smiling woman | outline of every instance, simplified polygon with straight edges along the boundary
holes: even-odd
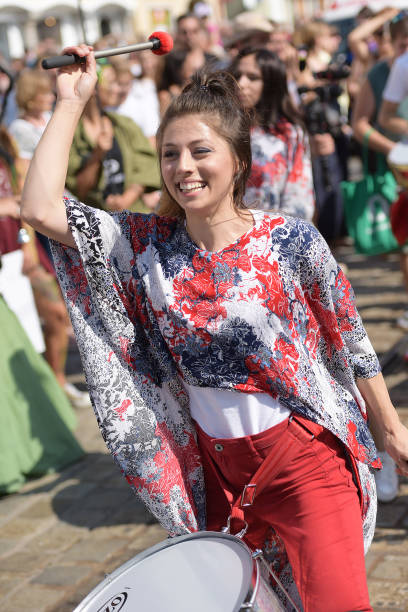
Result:
[[[38,147],[26,183],[22,206],[24,218],[54,239],[53,249],[60,282],[71,314],[99,426],[105,440],[126,479],[172,536],[202,529],[220,531],[226,524],[253,549],[261,549],[303,612],[372,611],[368,596],[363,553],[372,539],[375,521],[376,499],[372,470],[381,467],[366,421],[365,399],[383,429],[386,447],[404,474],[408,474],[408,433],[391,404],[376,357],[357,312],[352,289],[318,231],[307,221],[245,208],[243,201],[251,160],[249,117],[239,99],[237,83],[229,73],[198,74],[168,108],[157,136],[164,193],[160,214],[114,213],[92,209],[76,201],[61,201],[72,133],[96,82],[94,56],[86,45],[65,50],[86,57],[86,65],[63,68],[58,77],[59,97],[56,110]],[[241,496],[248,488],[253,491],[260,468],[268,476],[251,501]],[[53,167],[46,189],[42,189],[44,172]]]
[[[165,131],[162,148],[161,167],[163,180],[169,195],[185,215],[187,230],[196,244],[208,250],[218,250],[231,243],[253,224],[252,214],[238,213],[234,206],[234,177],[238,169],[238,161],[233,154],[228,143],[198,115],[189,116],[171,121]],[[222,235],[214,235],[213,228],[221,224],[225,227]]]
[[[249,116],[237,101],[238,89],[235,80],[225,73],[222,78],[216,73],[203,75],[193,78],[191,84],[186,86],[181,97],[176,99],[164,115],[157,137],[158,152],[161,162],[161,171],[163,183],[163,193],[159,214],[163,216],[172,215],[186,218],[187,231],[197,245],[210,251],[220,250],[238,238],[254,223],[252,215],[243,204],[246,183],[251,166],[251,153],[248,140]]]

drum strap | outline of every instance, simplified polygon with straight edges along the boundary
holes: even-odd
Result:
[[[285,435],[283,439],[279,445],[275,445],[273,450],[263,461],[244,488],[240,495],[234,500],[231,493],[228,490],[228,485],[214,464],[213,466],[220,484],[225,493],[231,508],[231,512],[228,521],[228,531],[235,530],[245,533],[247,525],[245,519],[245,508],[254,505],[255,497],[260,495],[262,491],[279,473],[283,469],[285,465],[291,461],[298,451],[298,446],[294,444],[292,436]],[[288,428],[293,432],[296,437],[310,442],[324,430],[323,426],[317,424],[299,415],[294,415],[293,412],[289,418]]]

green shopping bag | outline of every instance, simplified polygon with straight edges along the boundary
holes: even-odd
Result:
[[[392,232],[390,220],[390,206],[397,198],[397,184],[392,173],[388,168],[383,155],[377,154],[377,170],[375,174],[368,174],[367,146],[363,146],[363,167],[364,177],[358,182],[345,181],[341,184],[343,196],[346,224],[349,235],[353,238],[356,251],[363,254],[372,255],[390,252],[399,248],[398,243]]]

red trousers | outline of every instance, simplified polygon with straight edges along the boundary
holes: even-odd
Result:
[[[306,419],[295,417],[295,427],[289,419],[262,433],[235,439],[217,439],[209,437],[197,424],[198,440],[203,460],[207,502],[207,529],[217,531],[226,525],[231,509],[227,499],[238,497],[266,456],[278,449],[285,437],[290,436],[291,459],[283,461],[277,475],[256,498],[253,505],[245,509],[245,519],[249,525],[245,540],[252,549],[262,548],[271,525],[284,542],[305,612],[330,612],[373,611],[369,602],[364,557],[362,522],[359,495],[342,443],[326,429],[321,428],[315,438],[316,426]]]

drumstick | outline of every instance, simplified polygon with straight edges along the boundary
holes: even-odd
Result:
[[[173,47],[173,41],[171,36],[167,32],[159,31],[152,33],[147,42],[115,48],[98,51],[94,53],[95,58],[97,59],[114,55],[129,53],[142,50],[151,49],[154,54],[161,55],[169,53]],[[73,54],[65,54],[44,59],[41,64],[44,69],[58,68],[63,66],[72,65],[76,63],[83,63],[85,59]]]

